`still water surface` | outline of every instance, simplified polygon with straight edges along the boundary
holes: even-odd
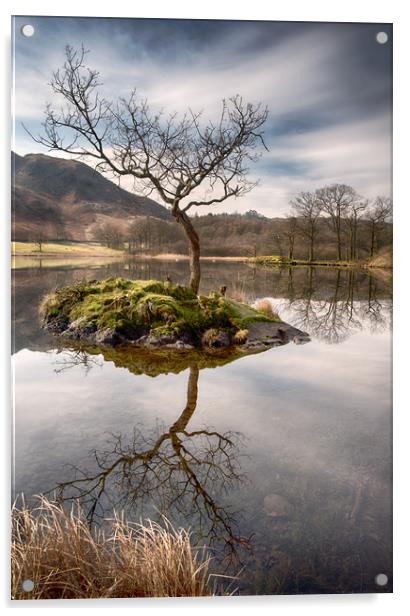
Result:
[[[38,305],[45,292],[82,278],[128,277],[165,279],[168,274],[175,283],[187,280],[187,262],[134,261],[90,266],[23,267],[14,271],[15,458],[14,465],[14,495],[56,494],[63,498],[80,497],[92,521],[98,523],[116,509],[125,509],[130,518],[167,516],[173,523],[192,527],[197,541],[211,546],[216,571],[241,574],[235,585],[241,594],[361,592],[391,591],[391,331],[391,282],[387,274],[369,275],[363,272],[301,268],[266,271],[238,263],[203,263],[202,294],[226,284],[230,295],[249,302],[269,296],[283,320],[310,333],[312,341],[305,345],[289,344],[218,366],[196,361],[162,361],[149,356],[110,352],[103,354],[59,348],[55,340],[40,330],[37,314]],[[382,589],[375,584],[375,575],[385,572],[390,582]]]

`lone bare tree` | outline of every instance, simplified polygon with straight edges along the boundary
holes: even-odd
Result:
[[[299,220],[299,232],[307,238],[309,249],[309,261],[314,261],[314,246],[316,237],[318,233],[318,223],[321,212],[321,205],[315,193],[309,192],[300,192],[291,202],[291,208],[294,214]]]
[[[32,242],[38,247],[39,252],[42,252],[42,248],[44,243],[45,242],[43,233],[40,231],[38,231],[34,234]]]
[[[57,110],[47,104],[42,134],[33,138],[53,151],[65,152],[88,161],[93,160],[100,171],[113,173],[115,177],[131,176],[135,189],[146,195],[155,191],[165,204],[169,206],[176,221],[183,226],[189,242],[190,258],[190,286],[194,292],[198,293],[200,278],[200,241],[188,213],[193,208],[218,204],[229,198],[242,196],[256,185],[247,178],[249,162],[259,159],[259,146],[265,146],[261,129],[267,118],[268,110],[260,104],[245,103],[239,95],[223,101],[219,120],[203,122],[200,114],[189,109],[182,117],[175,113],[168,115],[150,109],[147,101],[140,102],[134,89],[130,95],[115,102],[105,99],[100,93],[101,82],[98,72],[85,66],[85,49],[76,50],[67,45],[65,64],[52,75],[51,90],[66,103]]]

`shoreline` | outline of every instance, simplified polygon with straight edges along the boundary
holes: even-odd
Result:
[[[361,262],[318,261],[312,262],[301,260],[294,260],[291,262],[272,260],[268,258],[259,258],[240,256],[201,256],[200,261],[240,262],[258,266],[263,266],[271,268],[296,267],[300,267],[360,269],[380,269],[393,270],[392,265],[384,265]],[[109,255],[102,253],[95,253],[91,254],[87,253],[72,252],[56,253],[47,252],[41,253],[37,252],[33,253],[12,252],[10,258],[26,258],[42,260],[49,259],[102,259],[122,260],[125,259],[139,261],[147,261],[151,260],[166,261],[189,261],[189,255],[168,253],[155,255],[130,255],[125,252],[121,255]]]
[[[47,259],[66,258],[75,259],[80,258],[82,259],[87,258],[91,259],[98,258],[105,258],[137,260],[187,261],[189,260],[189,255],[179,254],[169,254],[169,253],[154,255],[131,255],[125,252],[121,255],[111,255],[95,253],[91,254],[87,253],[71,252],[67,252],[62,253],[40,252],[29,253],[15,252],[11,252],[11,258],[21,258],[23,257],[39,259]],[[249,257],[237,256],[229,256],[225,257],[221,256],[203,256],[200,261],[222,261],[245,262],[249,261]]]
[[[189,254],[174,253],[170,252],[157,254],[131,254],[125,250],[118,250],[102,246],[97,243],[77,242],[68,240],[60,243],[54,242],[44,242],[40,251],[34,242],[25,242],[11,241],[11,260],[30,259],[34,262],[43,261],[51,263],[57,259],[69,260],[75,262],[82,260],[88,261],[103,259],[113,261],[121,260],[134,261],[162,261],[185,262],[189,261]],[[375,269],[392,270],[392,259],[391,255],[380,254],[368,259],[354,261],[330,259],[318,259],[311,261],[304,259],[291,259],[275,255],[248,256],[240,255],[221,256],[217,255],[204,255],[199,258],[203,262],[222,262],[242,263],[252,266],[263,267],[271,269],[297,267],[331,268],[344,269]]]
[[[263,257],[253,257],[248,259],[248,263],[258,266],[264,266],[268,268],[295,267],[333,268],[342,269],[377,269],[392,270],[393,266],[389,264],[374,263],[363,261],[345,261],[331,260],[309,261],[301,259],[293,259],[292,261],[284,260],[279,260],[274,257],[265,256]]]

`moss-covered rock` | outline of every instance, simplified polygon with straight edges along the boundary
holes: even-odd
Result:
[[[40,309],[44,328],[65,338],[101,345],[131,344],[148,348],[163,347],[189,349],[203,347],[223,347],[245,344],[255,330],[255,326],[262,324],[274,326],[271,334],[276,337],[279,319],[268,315],[249,306],[227,298],[215,292],[205,296],[198,296],[188,288],[154,280],[142,281],[128,280],[121,278],[112,278],[105,280],[81,281],[71,286],[59,288],[44,297]]]

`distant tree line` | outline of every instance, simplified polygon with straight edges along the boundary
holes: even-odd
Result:
[[[292,200],[290,212],[287,216],[284,233],[287,247],[288,257],[293,258],[296,239],[298,235],[305,239],[305,258],[311,262],[316,258],[315,249],[325,234],[324,225],[328,227],[332,234],[334,247],[334,255],[339,261],[344,259],[353,261],[367,253],[371,258],[379,248],[383,237],[383,243],[391,244],[392,201],[390,198],[379,196],[372,202],[362,197],[350,186],[343,184],[335,184],[310,192],[301,192]]]
[[[92,235],[95,240],[110,248],[125,250],[132,254],[155,254],[167,252],[174,252],[183,254],[188,252],[187,244],[183,230],[171,221],[170,222],[151,217],[137,217],[131,221],[128,225],[121,222],[108,222],[97,225],[92,229]]]
[[[251,210],[245,214],[211,214],[193,217],[204,255],[213,256],[252,256],[273,254],[289,259],[305,259],[311,261],[318,259],[356,260],[375,256],[380,250],[392,247],[392,200],[381,195],[372,201],[362,198],[351,186],[335,184],[310,192],[300,192],[291,200],[289,212],[285,217],[270,219]],[[189,253],[185,235],[180,227],[172,222],[149,217],[137,217],[128,224],[111,222],[95,226],[93,232],[94,239],[111,248],[126,249],[130,254]]]

